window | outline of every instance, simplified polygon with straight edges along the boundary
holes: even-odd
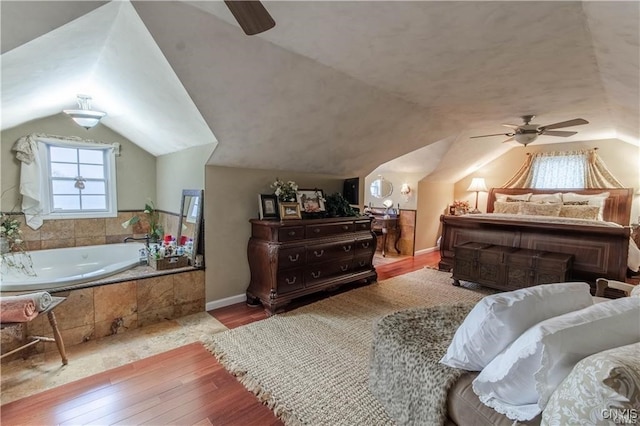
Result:
[[[117,215],[116,197],[115,166],[115,156],[111,146],[101,144],[97,146],[90,144],[60,144],[43,142],[40,151],[43,165],[42,196],[43,213],[61,218],[102,217],[112,217]]]
[[[544,156],[546,155],[536,156],[532,162],[532,178],[531,187],[548,189],[557,188],[584,188],[588,165],[588,156],[585,154],[575,154],[567,153],[566,155]]]

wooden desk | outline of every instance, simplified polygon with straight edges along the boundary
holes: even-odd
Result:
[[[378,235],[382,235],[382,253],[383,257],[386,257],[386,250],[387,240],[389,232],[393,233],[395,238],[394,241],[394,248],[399,255],[400,251],[398,247],[398,243],[401,235],[399,224],[399,219],[397,215],[388,215],[372,214],[371,217],[373,218],[372,225],[372,231]]]

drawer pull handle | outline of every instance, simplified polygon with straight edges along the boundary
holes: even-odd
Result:
[[[366,261],[360,261],[359,264],[360,267],[362,267],[366,265]]]
[[[345,232],[346,231],[349,229],[349,226],[347,225],[343,225],[342,228]]]
[[[321,229],[319,228],[314,228],[313,232],[316,233],[316,234],[321,232]]]
[[[318,252],[317,250],[314,250],[314,254],[316,257],[320,257],[323,256],[324,252],[324,250],[323,249]]]
[[[343,272],[347,271],[349,266],[347,265],[341,265],[340,268],[342,272],[343,270]]]
[[[311,272],[312,277],[315,279],[319,278],[321,274],[321,271],[316,272],[318,273],[314,272]]]
[[[299,253],[297,253],[294,258],[292,255],[289,255],[289,260],[292,262],[296,262],[299,258]]]
[[[370,243],[368,242],[364,243],[362,243],[362,248],[366,248],[364,249],[368,248]]]
[[[293,285],[296,281],[297,277],[295,275],[291,281],[289,278],[285,278],[286,283],[289,285]]]
[[[352,246],[350,245],[345,245],[347,246],[343,246],[344,253],[345,252],[349,252],[351,250]]]
[[[291,237],[296,235],[296,231],[291,230],[291,231],[288,232],[288,236],[292,236]]]

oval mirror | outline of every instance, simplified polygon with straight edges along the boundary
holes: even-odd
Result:
[[[381,177],[372,182],[370,186],[370,191],[372,196],[379,199],[388,197],[392,194],[393,190],[393,186],[391,182]]]

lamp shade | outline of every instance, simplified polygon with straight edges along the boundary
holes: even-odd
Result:
[[[488,190],[485,183],[485,179],[483,178],[473,178],[471,183],[467,190],[467,191],[480,192],[487,192]]]
[[[79,108],[81,109],[69,110],[63,110],[63,112],[70,116],[77,124],[84,128],[89,129],[97,125],[101,119],[106,113],[99,111],[95,111],[91,110],[91,104],[90,106],[91,97],[86,95],[77,95]]]

